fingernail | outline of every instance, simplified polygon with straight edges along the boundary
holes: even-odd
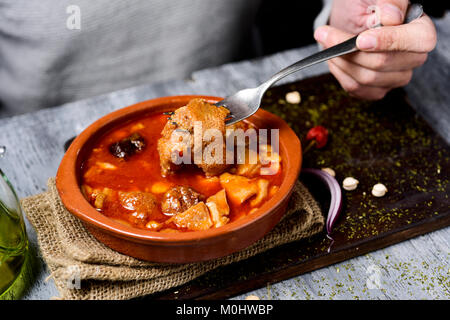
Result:
[[[377,39],[373,36],[369,34],[362,34],[364,35],[360,35],[357,39],[357,46],[359,49],[366,50],[375,48],[377,44]]]
[[[326,41],[328,34],[328,33],[326,29],[321,27],[317,29],[314,34],[314,38],[319,42],[325,43],[324,42]]]
[[[383,18],[389,17],[389,21],[392,21],[392,23],[398,23],[398,24],[402,23],[404,18],[403,15],[402,11],[396,6],[391,4],[386,4],[382,6],[382,13],[385,17]]]

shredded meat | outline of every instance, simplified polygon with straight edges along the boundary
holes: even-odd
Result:
[[[194,163],[194,154],[199,151],[198,147],[203,151],[213,141],[203,141],[202,137],[207,129],[216,129],[220,132],[222,139],[224,139],[225,131],[225,120],[230,112],[225,107],[217,107],[208,103],[202,99],[193,99],[187,105],[176,110],[170,117],[162,132],[162,136],[158,141],[158,150],[160,157],[161,172],[164,177],[181,167],[173,162],[172,157],[174,155],[182,156],[186,152],[191,153],[191,163]],[[201,162],[195,164],[204,171],[207,176],[213,176],[222,173],[228,166],[225,162],[226,152],[225,145],[225,141],[223,140],[223,158],[215,162],[213,158],[206,162],[204,156]],[[200,135],[201,146],[194,145],[194,126],[197,121],[202,123],[201,132],[195,132],[195,134]],[[190,138],[183,142],[172,138],[172,134],[176,131],[179,133],[188,133]]]
[[[164,194],[161,203],[161,208],[163,213],[167,215],[172,215],[183,212],[200,202],[203,196],[191,188],[183,186],[178,186],[173,188],[172,188]]]

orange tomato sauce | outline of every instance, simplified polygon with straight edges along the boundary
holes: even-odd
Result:
[[[223,189],[218,178],[207,178],[201,170],[193,165],[184,167],[175,173],[166,177],[161,177],[159,155],[157,149],[157,141],[161,136],[161,132],[169,116],[162,114],[148,116],[127,123],[108,132],[99,139],[82,165],[82,186],[88,186],[94,189],[102,189],[107,188],[117,191],[140,191],[152,193],[157,199],[158,209],[153,211],[147,220],[162,223],[171,217],[161,212],[160,203],[164,193],[153,193],[151,188],[160,185],[165,187],[188,186],[206,197],[212,196]],[[127,137],[136,132],[145,139],[146,145],[144,150],[135,154],[124,160],[113,156],[109,150],[110,145]],[[106,216],[132,226],[145,229],[145,225],[132,223],[129,219],[130,211],[121,206],[117,193],[106,201],[102,209],[96,209]],[[229,223],[247,215],[253,208],[247,199],[241,206],[228,201],[230,208]],[[270,187],[275,186],[280,187],[282,180],[282,168],[274,175],[255,176],[255,178],[264,178],[270,182]],[[99,162],[110,164],[117,168],[113,170],[97,168]],[[170,223],[170,228],[185,232],[174,225]],[[259,207],[269,199],[270,195],[258,206]],[[90,202],[94,206],[94,200],[87,197]]]

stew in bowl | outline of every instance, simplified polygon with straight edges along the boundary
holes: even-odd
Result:
[[[118,110],[96,121],[76,138],[64,156],[57,174],[57,187],[63,203],[70,212],[79,218],[96,238],[117,251],[145,260],[161,262],[185,262],[200,261],[220,257],[244,248],[262,237],[279,221],[285,210],[300,170],[301,160],[300,141],[283,120],[263,110],[259,111],[246,121],[230,126],[225,126],[228,110],[211,105],[220,98],[201,96],[177,96],[151,100]],[[252,144],[252,138],[256,138],[258,143]],[[266,133],[273,129],[276,135]]]

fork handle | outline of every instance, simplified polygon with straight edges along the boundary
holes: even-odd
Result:
[[[357,51],[356,40],[358,35],[339,44],[316,53],[293,64],[283,69],[274,75],[268,80],[260,85],[259,88],[264,92],[276,82],[290,74],[305,68],[327,60]],[[424,14],[422,5],[418,4],[410,4],[407,9],[405,16],[404,24],[409,23],[416,19],[420,18]],[[382,26],[379,24],[374,27]]]
[[[302,69],[322,62],[340,56],[357,51],[358,51],[356,44],[357,35],[339,44],[324,50],[318,52],[295,63],[283,69],[274,75],[260,86],[265,91],[275,83],[281,79],[289,75]]]

